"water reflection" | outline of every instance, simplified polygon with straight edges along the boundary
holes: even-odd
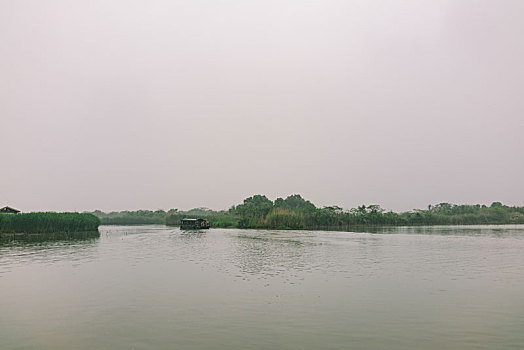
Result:
[[[0,242],[0,277],[5,273],[10,271],[15,267],[19,267],[25,264],[50,264],[62,261],[69,261],[74,263],[78,263],[91,260],[95,255],[97,246],[99,242],[100,232],[89,232],[58,234],[35,234],[19,235],[8,237],[3,236]]]
[[[312,244],[293,236],[291,231],[284,232],[274,231],[256,231],[247,231],[238,235],[234,245],[234,262],[242,274],[266,276],[270,277],[280,275],[294,275],[295,272],[312,267],[311,251],[307,247]]]
[[[297,349],[411,349],[424,344],[425,349],[512,349],[524,344],[524,304],[522,297],[524,290],[524,227],[440,227],[382,228],[381,234],[347,232],[234,230],[213,229],[201,232],[184,232],[175,227],[151,226],[101,226],[101,238],[36,242],[14,241],[0,244],[0,348],[85,349],[159,349],[168,348],[191,349],[255,349],[274,348]]]
[[[205,237],[206,233],[205,231],[199,230],[180,230],[178,233],[180,239],[185,240],[189,242],[200,240]]]
[[[97,229],[97,231],[77,232],[69,232],[47,233],[43,234],[39,233],[22,233],[24,234],[16,233],[12,234],[8,233],[4,233],[0,235],[0,245],[7,245],[18,242],[21,243],[40,243],[62,241],[80,241],[87,240],[96,239],[100,237],[100,233]]]

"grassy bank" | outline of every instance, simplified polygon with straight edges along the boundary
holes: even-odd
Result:
[[[65,213],[43,212],[37,212],[35,213],[0,214],[0,234],[45,233],[45,234],[56,233],[89,232],[97,231],[101,221],[94,215],[86,213]]]

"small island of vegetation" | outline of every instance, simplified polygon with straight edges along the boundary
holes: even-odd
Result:
[[[93,214],[85,213],[66,213],[44,212],[35,212],[31,213],[5,214],[0,214],[0,237],[7,237],[22,236],[30,234],[40,234],[52,238],[66,238],[72,234],[77,234],[87,235],[91,237],[99,236],[98,228],[100,224],[100,219]]]

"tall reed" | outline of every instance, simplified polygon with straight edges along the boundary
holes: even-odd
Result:
[[[44,212],[37,212],[33,213],[5,214],[0,214],[0,233],[46,233],[69,232],[81,232],[96,231],[100,223],[100,219],[94,215],[86,213],[66,213]]]

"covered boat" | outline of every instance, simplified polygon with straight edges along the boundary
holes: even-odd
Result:
[[[195,219],[191,218],[185,218],[181,220],[180,228],[183,229],[208,229],[210,228],[210,224],[207,220],[200,218]]]

